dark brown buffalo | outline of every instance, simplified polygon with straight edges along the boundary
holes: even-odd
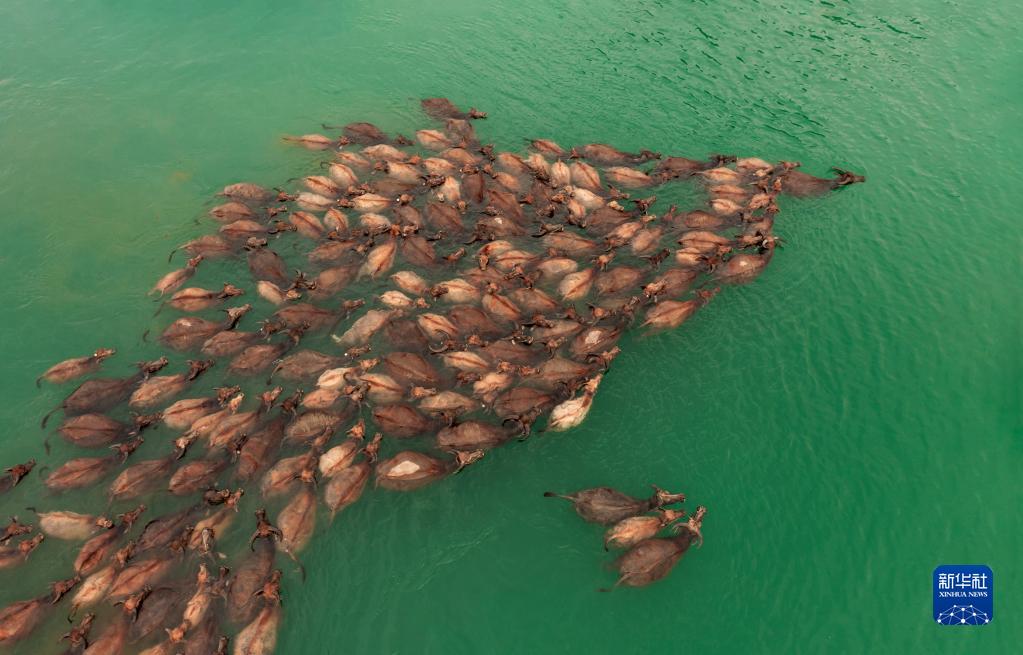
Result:
[[[166,376],[156,376],[148,378],[134,390],[129,399],[129,405],[136,408],[142,408],[154,406],[182,392],[204,372],[214,365],[214,360],[188,360],[189,370],[185,372]]]
[[[180,511],[164,515],[147,523],[143,529],[137,540],[137,552],[142,553],[146,551],[165,547],[178,537],[194,518],[198,509],[197,505]]]
[[[464,231],[463,218],[456,208],[448,204],[436,202],[428,202],[425,207],[424,217],[428,225],[435,230],[451,233],[459,233]]]
[[[546,139],[533,139],[529,141],[529,145],[533,150],[542,155],[558,158],[562,158],[568,154],[566,150],[554,141]],[[510,168],[506,164],[505,168]],[[503,155],[507,153],[500,153]]]
[[[486,189],[486,184],[483,175],[477,167],[470,167],[466,169],[463,169],[462,186],[465,197],[469,202],[478,205],[482,204],[487,198]]]
[[[129,637],[130,618],[122,615],[114,617],[90,644],[83,654],[94,655],[119,655],[123,652]]]
[[[309,292],[310,297],[317,299],[325,299],[336,295],[346,288],[351,281],[357,276],[358,267],[348,265],[326,268],[319,273],[313,281],[314,287]]]
[[[353,250],[361,244],[354,240],[342,240],[338,237],[331,237],[330,239],[322,243],[308,252],[308,259],[312,262],[319,263],[333,262],[353,257]]]
[[[660,512],[655,516],[647,515],[630,517],[620,521],[606,531],[604,542],[605,551],[610,548],[627,549],[646,539],[655,537],[661,529],[684,516],[685,511],[668,509]]]
[[[99,481],[122,460],[117,454],[104,457],[86,457],[69,460],[49,474],[43,482],[50,490],[59,491],[87,487]]]
[[[493,238],[520,237],[528,235],[528,227],[522,215],[522,209],[515,205],[515,209],[508,214],[493,215],[485,215],[479,218],[474,231],[477,240],[485,240]],[[488,189],[491,199],[503,193],[501,190]]]
[[[512,300],[524,310],[528,312],[544,313],[552,313],[558,310],[560,307],[559,303],[542,290],[534,288],[523,288],[512,291],[509,296]]]
[[[570,350],[575,357],[582,358],[590,354],[610,349],[618,340],[622,333],[622,327],[598,326],[584,330],[573,339],[570,345]]]
[[[677,297],[684,293],[690,287],[692,283],[699,275],[698,271],[691,269],[677,268],[673,268],[654,279],[651,283],[649,296],[654,298],[662,296],[670,298]],[[645,288],[644,292],[647,293]]]
[[[165,425],[171,429],[182,430],[189,428],[199,419],[209,415],[222,408],[240,391],[240,387],[216,387],[217,396],[213,397],[182,399],[165,408],[160,414]]]
[[[570,156],[584,158],[600,164],[615,164],[640,163],[654,159],[659,159],[661,155],[645,149],[638,153],[629,153],[623,152],[609,145],[596,143],[598,144],[589,144],[573,149]]]
[[[93,537],[82,546],[74,562],[74,572],[84,575],[90,573],[99,567],[106,559],[112,553],[117,549],[117,544],[120,538],[129,527],[123,523],[118,527],[101,533]]]
[[[261,470],[269,464],[281,444],[287,419],[282,416],[271,420],[249,436],[238,452],[238,464],[235,475],[240,480],[250,480]]]
[[[486,118],[487,114],[472,108],[467,112],[463,112],[456,107],[448,98],[439,97],[437,98],[426,98],[421,101],[421,105],[425,113],[432,118],[442,121],[448,119],[481,119]]]
[[[430,430],[433,426],[432,422],[410,405],[400,404],[376,405],[373,409],[373,418],[380,431],[389,436],[404,438],[417,436]]]
[[[267,280],[281,286],[287,287],[292,282],[287,265],[277,253],[267,247],[266,240],[250,239],[246,246],[248,253],[247,257],[250,272],[255,280]]]
[[[264,223],[243,219],[222,226],[219,230],[220,235],[227,239],[236,243],[246,242],[250,239],[262,237],[268,233],[268,228]]]
[[[183,655],[219,655],[220,651],[217,645],[219,640],[224,639],[224,655],[227,655],[226,644],[227,637],[222,637],[220,622],[216,616],[210,616],[196,625],[188,624],[188,632],[184,644]]]
[[[318,472],[321,479],[328,479],[335,476],[350,466],[362,449],[362,438],[351,437],[338,445],[327,450],[320,455],[317,461]]]
[[[372,191],[377,195],[389,197],[396,197],[414,190],[414,185],[408,184],[396,179],[389,177],[374,180],[370,185]]]
[[[66,418],[57,430],[65,440],[75,445],[88,448],[108,445],[116,440],[125,436],[130,432],[130,427],[103,414],[82,414],[82,415]]]
[[[343,133],[351,142],[366,145],[370,145],[389,142],[389,138],[376,126],[371,123],[365,122],[353,122],[342,127]]]
[[[86,374],[95,372],[99,369],[103,361],[116,353],[114,349],[102,348],[97,350],[90,356],[69,359],[52,366],[36,380],[37,388],[42,380],[57,384],[66,382]]]
[[[483,353],[494,361],[507,361],[516,364],[527,365],[533,362],[539,355],[539,351],[532,349],[524,344],[507,340],[499,340],[491,343],[480,349]]]
[[[319,331],[332,325],[339,319],[338,311],[324,308],[304,303],[294,303],[283,307],[273,314],[273,318],[290,328],[306,327],[309,331]]]
[[[234,357],[228,365],[228,370],[235,375],[252,376],[267,371],[275,361],[297,343],[292,339],[286,339],[270,344],[258,344],[248,346]]]
[[[554,396],[539,389],[523,386],[516,386],[499,396],[494,403],[493,408],[495,414],[502,419],[510,419],[528,414],[533,410],[542,411],[551,406],[555,400]]]
[[[133,641],[139,641],[159,629],[163,635],[163,628],[168,625],[177,618],[183,605],[182,594],[176,589],[169,587],[158,587],[153,590],[142,605],[135,620],[132,625],[130,633]]]
[[[260,604],[254,596],[272,570],[275,554],[275,549],[273,543],[267,540],[261,540],[253,544],[254,552],[241,560],[240,564],[233,569],[227,595],[227,602],[228,614],[232,622],[243,623],[251,619],[259,609]]]
[[[256,214],[244,203],[236,201],[229,201],[229,202],[218,205],[211,209],[208,214],[219,222],[228,223],[238,220],[247,219],[253,219],[257,218]]]
[[[425,389],[421,387],[415,387],[412,392],[424,395],[419,403],[419,408],[431,415],[446,419],[449,425],[453,425],[455,419],[459,416],[480,409],[480,403],[473,399],[454,391],[445,391],[437,392],[433,389]]]
[[[139,462],[126,468],[114,479],[109,488],[110,497],[114,500],[120,500],[134,498],[153,490],[159,486],[172,469],[175,460],[174,456],[167,456],[162,458]]]
[[[832,169],[839,175],[835,178],[829,179],[816,177],[797,170],[788,170],[780,175],[782,186],[782,193],[798,197],[803,197],[819,195],[823,195],[831,191],[848,185],[865,182],[865,177],[839,169]]]
[[[478,460],[484,454],[481,450],[469,452],[456,451],[454,460],[441,460],[419,452],[411,451],[402,451],[389,459],[380,461],[376,467],[376,484],[385,488],[398,491],[409,491],[423,487]]]
[[[325,150],[337,145],[337,142],[321,134],[307,134],[299,136],[284,136],[283,140],[289,142],[298,144],[310,150]]]
[[[202,256],[207,259],[219,257],[224,257],[234,253],[235,247],[227,240],[219,235],[210,234],[199,237],[179,246],[177,249],[184,250],[194,256]],[[170,255],[173,256],[174,250]]]
[[[264,329],[257,332],[234,330],[221,331],[204,341],[200,350],[203,355],[214,357],[225,357],[237,354],[246,347],[254,344],[270,335],[271,331]]]
[[[486,337],[494,337],[506,333],[506,330],[496,323],[484,312],[476,307],[461,305],[449,309],[448,317],[458,330],[459,334],[466,335],[476,334]]]
[[[686,227],[691,229],[708,230],[718,229],[725,224],[725,220],[720,216],[701,210],[694,210],[681,215],[673,215],[666,217],[666,221],[678,227]]]
[[[0,610],[0,646],[8,647],[14,642],[24,638],[30,634],[43,618],[51,606],[49,594],[34,599],[16,602]]]
[[[402,348],[414,348],[425,349],[429,343],[423,332],[415,321],[407,319],[389,321],[383,328],[383,333],[388,342],[395,347]]]
[[[413,451],[403,451],[398,453],[392,458],[379,462],[376,467],[376,484],[392,490],[405,491],[417,489],[443,477],[452,471],[451,461],[440,460],[422,453]]]
[[[525,219],[525,215],[517,196],[513,193],[490,187],[487,191],[489,205],[494,207],[501,216],[514,222],[519,223]]]
[[[191,312],[199,311],[213,307],[228,299],[244,294],[243,290],[226,282],[220,291],[194,287],[183,289],[176,292],[166,304],[180,311]]]
[[[716,156],[707,161],[701,161],[680,157],[666,157],[660,160],[654,168],[653,175],[660,183],[675,179],[690,177],[701,171],[720,166],[729,161],[734,161],[734,157]]]
[[[111,599],[125,599],[147,588],[151,588],[164,577],[177,562],[173,558],[161,556],[138,560],[134,560],[122,569],[116,576],[107,592],[107,597]]]
[[[226,417],[218,422],[207,434],[209,450],[213,450],[232,447],[243,436],[256,427],[261,419],[270,411],[282,391],[282,387],[276,387],[271,390],[261,394],[259,408],[245,412],[239,412]]]
[[[598,251],[601,248],[598,242],[586,238],[575,233],[567,232],[554,232],[544,236],[542,240],[545,246],[562,251],[567,255],[571,257],[582,257],[590,255]]]
[[[259,202],[268,200],[273,196],[272,192],[261,186],[250,182],[239,182],[224,187],[219,195],[238,200]]]
[[[234,646],[233,651],[234,655],[270,655],[275,651],[277,636],[277,632],[280,620],[281,610],[279,605],[264,606],[260,612],[234,639]]]
[[[670,328],[675,328],[692,316],[696,311],[710,300],[716,291],[710,291],[698,290],[696,298],[684,301],[666,301],[660,302],[647,311],[646,319],[641,326],[649,326],[655,329]]]
[[[546,388],[556,389],[563,387],[572,387],[574,382],[587,378],[593,371],[593,367],[570,360],[559,356],[555,356],[541,364],[535,378],[531,378],[542,384]]]
[[[587,217],[587,231],[596,234],[607,234],[619,226],[633,218],[630,213],[608,206],[603,206],[590,213]]]
[[[100,602],[113,579],[116,574],[116,569],[113,563],[94,573],[89,575],[79,587],[72,599],[72,613],[83,607],[92,606]]]
[[[648,499],[644,500],[635,498],[608,487],[600,487],[580,491],[569,495],[562,495],[546,491],[543,496],[562,498],[570,501],[579,515],[587,521],[605,525],[611,525],[629,517],[638,515],[667,505],[684,502],[685,494],[672,494],[655,487],[655,493]]]
[[[416,226],[417,230],[423,228],[423,219],[422,214],[419,209],[411,205],[398,204],[392,208],[392,212],[397,222],[401,224]]]
[[[227,317],[224,321],[216,322],[192,316],[183,317],[176,320],[164,330],[161,336],[161,341],[171,348],[181,351],[193,349],[201,345],[216,334],[223,331],[232,330],[246,313],[251,310],[251,305],[248,304],[226,310]]]
[[[437,262],[437,255],[433,244],[422,236],[414,235],[403,239],[401,244],[400,251],[403,258],[411,264],[419,267],[428,268],[434,266]]]
[[[717,267],[714,272],[715,276],[724,282],[735,284],[740,284],[750,282],[762,273],[773,256],[777,239],[773,237],[762,237],[760,241],[760,246],[757,253],[740,253],[728,258],[723,265]]]
[[[303,474],[310,478],[310,482],[315,479],[316,467],[319,455],[314,449],[295,456],[282,458],[269,468],[263,476],[261,482],[261,490],[264,496],[269,498],[291,492],[301,486]]]
[[[500,445],[511,438],[512,434],[507,430],[491,424],[478,421],[468,421],[443,429],[436,435],[436,445],[443,450],[460,451],[466,451],[487,450]]]
[[[308,442],[326,434],[332,434],[350,414],[350,412],[336,413],[314,410],[310,410],[297,415],[288,425],[285,429],[284,436],[287,441],[293,443],[303,443]]]
[[[304,549],[312,535],[315,526],[317,498],[311,486],[306,486],[299,491],[278,514],[277,521],[282,537],[278,540],[278,548],[292,556]]]
[[[645,276],[644,272],[630,266],[617,266],[597,275],[594,284],[599,294],[604,295],[612,295],[637,289]]]
[[[225,458],[214,458],[210,459],[200,459],[189,462],[178,468],[168,480],[168,490],[174,495],[188,495],[209,488],[215,481],[218,474],[227,467],[229,461]]]
[[[286,380],[302,380],[317,376],[329,368],[337,367],[344,361],[342,357],[333,356],[312,350],[304,349],[284,357],[272,372],[271,377],[278,376]]]
[[[204,259],[203,255],[198,255],[187,261],[186,267],[171,272],[163,276],[155,285],[150,292],[150,294],[159,293],[161,296],[180,287],[183,283],[193,276],[198,266]]]
[[[338,512],[355,502],[360,498],[373,469],[372,463],[368,460],[363,460],[340,471],[328,480],[324,488],[324,500],[333,517]]]
[[[577,334],[586,326],[573,314],[572,318],[549,320],[545,319],[542,327],[534,326],[532,330],[532,335],[536,340],[545,341],[552,339],[565,339],[573,336]]]
[[[398,381],[410,385],[433,386],[438,385],[441,379],[439,374],[432,364],[420,355],[412,352],[390,352],[381,358],[381,363],[389,374]]]

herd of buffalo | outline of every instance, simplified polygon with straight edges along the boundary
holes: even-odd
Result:
[[[325,155],[316,173],[271,190],[248,181],[228,185],[208,214],[219,228],[180,246],[189,259],[157,282],[159,338],[166,356],[139,363],[131,375],[101,376],[119,354],[108,348],[54,365],[36,383],[65,384],[89,375],[51,411],[63,417],[56,431],[83,456],[38,467],[42,486],[33,505],[0,529],[0,575],[5,588],[56,539],[81,543],[63,578],[0,610],[0,649],[26,638],[45,620],[69,621],[60,648],[68,653],[251,654],[273,652],[281,619],[283,570],[305,574],[298,556],[320,525],[360,499],[368,483],[396,492],[418,489],[470,466],[490,450],[538,432],[567,430],[583,422],[625,331],[635,324],[650,329],[676,328],[712,299],[721,285],[750,282],[765,269],[780,241],[772,232],[780,197],[820,195],[864,179],[845,170],[825,179],[799,171],[799,164],[719,155],[704,161],[595,144],[567,148],[546,139],[529,140],[527,156],[481,144],[471,122],[487,116],[436,97],[421,102],[436,127],[393,137],[367,122],[285,139]],[[627,550],[617,563],[620,585],[640,586],[663,578],[700,533],[704,507],[689,516],[670,507],[685,497],[658,489],[649,500],[598,487],[565,496],[585,519],[610,526],[604,545]],[[674,181],[685,181],[705,199],[701,209],[653,208]],[[65,511],[61,501],[100,485],[108,501],[93,514]],[[34,460],[8,467],[0,478],[0,500],[37,467]],[[55,649],[49,635],[33,652]]]

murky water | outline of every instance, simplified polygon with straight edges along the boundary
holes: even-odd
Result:
[[[62,460],[71,449],[52,437],[53,455],[45,457],[38,418],[61,399],[59,389],[36,390],[32,380],[52,362],[108,345],[143,356],[159,352],[139,336],[156,324],[145,291],[167,269],[166,252],[204,229],[198,222],[216,188],[242,178],[274,185],[306,169],[317,156],[280,144],[279,135],[315,131],[321,121],[373,120],[387,130],[408,132],[423,123],[416,99],[438,94],[491,112],[480,134],[503,148],[519,147],[522,135],[550,137],[565,144],[599,141],[695,156],[724,152],[799,160],[813,173],[838,165],[866,174],[869,182],[822,200],[786,203],[777,228],[786,245],[757,283],[721,294],[708,309],[675,333],[628,337],[584,427],[504,448],[458,477],[411,495],[372,492],[321,532],[305,554],[309,580],[288,579],[280,653],[828,652],[1010,652],[1021,639],[1020,398],[1019,226],[1013,195],[1020,192],[1020,7],[1017,3],[848,2],[448,2],[126,3],[7,0],[0,8],[0,203],[5,236],[0,254],[0,359],[3,363],[0,462]],[[704,549],[690,552],[668,580],[647,589],[597,594],[610,580],[598,530],[540,493],[609,483],[639,494],[649,482],[680,489],[709,508]],[[998,578],[995,621],[984,628],[953,630],[931,622],[930,571],[940,563],[987,563]],[[30,569],[0,572],[0,604],[40,593],[47,581],[64,577],[73,545],[43,544]],[[85,509],[101,497],[43,498],[34,477],[0,500],[3,515],[28,506]],[[63,633],[60,616],[43,629]]]

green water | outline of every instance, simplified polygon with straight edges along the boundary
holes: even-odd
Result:
[[[1021,579],[1019,221],[1022,85],[1019,4],[888,0],[870,3],[609,1],[247,3],[6,0],[0,7],[0,202],[4,232],[0,260],[2,394],[0,462],[63,460],[72,450],[52,437],[53,455],[44,456],[38,419],[62,397],[58,389],[35,390],[34,377],[54,361],[113,345],[136,359],[159,352],[139,336],[159,324],[143,294],[167,268],[167,250],[204,230],[197,222],[216,189],[242,178],[273,185],[306,170],[318,156],[280,144],[279,135],[317,131],[319,123],[368,119],[406,134],[423,125],[416,99],[437,94],[490,111],[479,131],[502,148],[519,148],[522,136],[544,136],[565,144],[599,141],[693,156],[717,151],[801,161],[813,173],[835,164],[868,175],[868,183],[824,199],[786,203],[777,228],[787,245],[756,284],[729,289],[680,331],[649,337],[631,335],[582,428],[501,449],[458,477],[409,495],[373,491],[320,532],[303,556],[310,578],[289,577],[278,653],[857,652],[1011,652],[1023,640]],[[598,530],[540,493],[608,484],[639,494],[651,482],[682,490],[709,507],[705,548],[690,552],[669,579],[646,589],[596,594],[611,581]],[[987,563],[997,575],[996,620],[983,628],[951,629],[931,622],[931,570],[940,563]],[[42,593],[46,581],[65,577],[74,546],[50,541],[37,550],[33,567],[0,573],[0,604]],[[1,515],[29,505],[83,510],[98,499],[41,497],[36,476],[0,500]],[[48,645],[65,629],[57,616],[43,628]],[[109,369],[127,371],[127,357]]]

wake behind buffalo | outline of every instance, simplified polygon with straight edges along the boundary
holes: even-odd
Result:
[[[803,173],[797,163],[717,155],[701,160],[594,144],[566,148],[550,140],[529,138],[527,155],[483,146],[472,123],[487,114],[434,97],[421,103],[434,125],[405,138],[362,122],[285,140],[325,155],[310,175],[273,189],[244,181],[225,186],[208,216],[219,228],[179,246],[188,260],[154,284],[159,325],[146,338],[159,341],[166,355],[128,367],[129,355],[104,348],[51,366],[38,380],[60,386],[87,377],[50,412],[64,416],[56,432],[82,456],[39,464],[41,483],[31,509],[3,507],[13,518],[0,535],[0,574],[13,587],[19,569],[46,555],[49,539],[81,543],[63,578],[0,610],[0,646],[28,638],[44,621],[67,622],[61,646],[69,653],[271,653],[275,648],[285,590],[306,575],[300,555],[318,528],[359,500],[369,485],[398,493],[419,489],[465,470],[493,450],[542,433],[574,429],[584,420],[628,330],[675,329],[715,298],[721,286],[751,282],[768,266],[780,242],[773,232],[780,196],[819,196],[864,179],[844,170],[826,179]],[[616,585],[643,586],[666,576],[692,544],[701,544],[705,507],[686,514],[684,494],[657,489],[646,499],[602,487],[546,494],[568,499],[582,518],[606,526],[604,547],[622,549]],[[85,514],[62,509],[62,497],[99,486],[106,489],[106,502]],[[703,206],[685,210],[657,199],[680,183],[700,190]],[[38,464],[33,460],[7,468],[0,478],[0,495],[25,481]],[[39,630],[39,650],[52,649],[50,630]],[[120,359],[123,374],[103,374]],[[226,265],[206,275],[210,260]]]

